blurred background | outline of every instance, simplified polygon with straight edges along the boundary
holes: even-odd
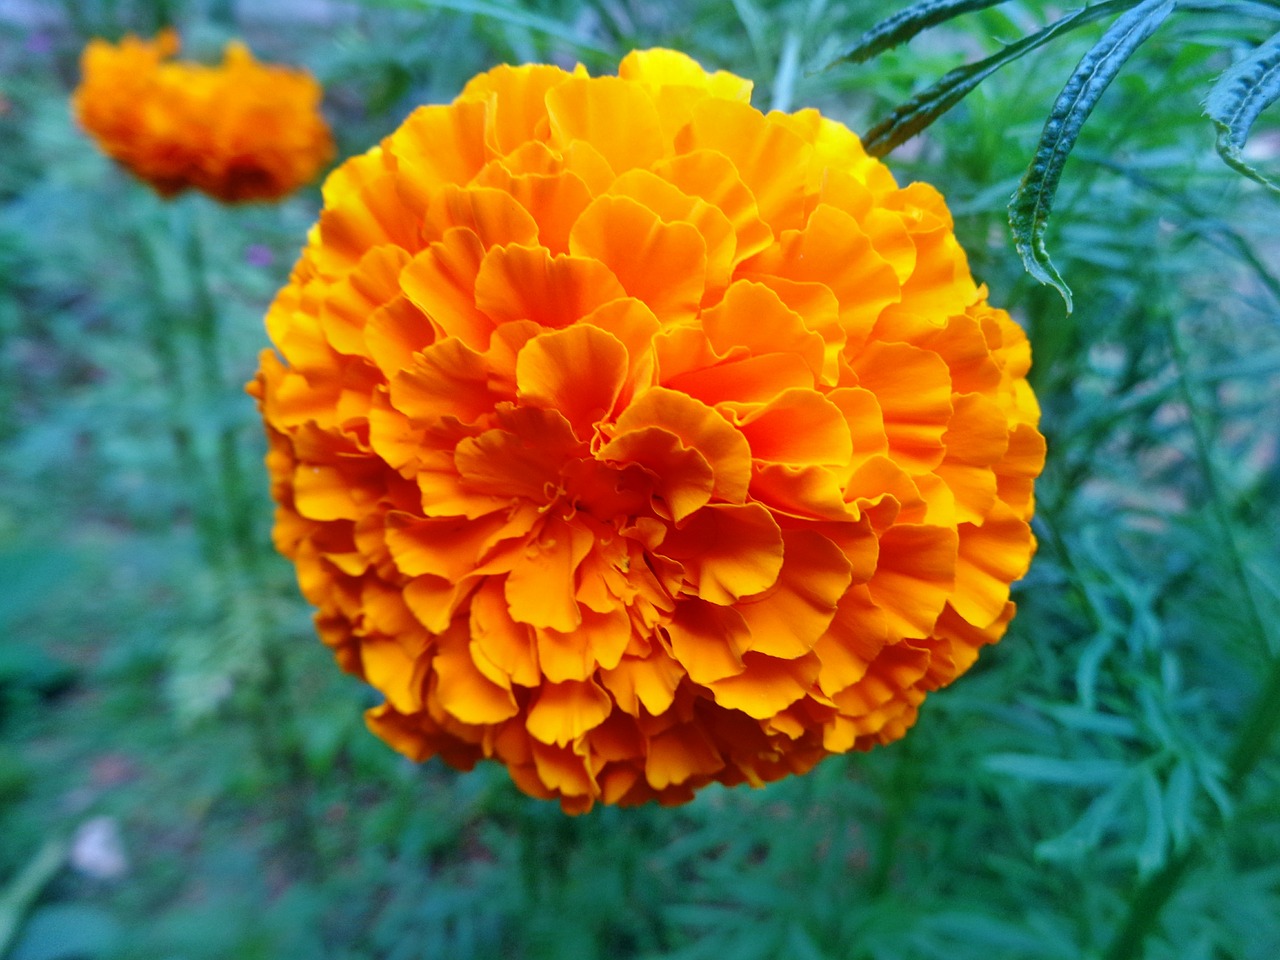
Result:
[[[797,958],[1258,958],[1280,957],[1280,762],[1267,734],[1280,707],[1280,200],[1221,163],[1200,104],[1214,78],[1279,25],[1275,2],[1194,3],[1140,50],[1102,100],[1067,167],[1047,241],[1077,300],[1069,318],[1057,294],[1024,276],[1004,213],[1059,89],[1105,24],[1084,28],[997,73],[934,126],[887,158],[900,181],[929,180],[947,196],[975,274],[1030,332],[1049,453],[1035,526],[1041,545],[1008,636],[953,688],[931,695],[907,740],[759,790],[708,788],[685,808],[600,809],[576,819],[518,793],[496,765],[460,776],[437,761],[413,766],[365,731],[360,712],[378,698],[335,666],[314,633],[288,564],[273,553],[260,422],[244,387],[267,340],[260,321],[320,207],[315,187],[279,204],[226,208],[200,196],[167,204],[106,160],[73,122],[68,103],[86,40],[177,25],[188,57],[215,61],[225,40],[241,36],[261,59],[303,66],[321,79],[341,161],[389,134],[418,103],[450,101],[470,76],[499,62],[550,61],[609,73],[629,48],[667,45],[755,80],[755,106],[820,109],[863,131],[924,85],[1050,23],[1064,6],[1023,0],[961,17],[867,63],[821,69],[893,6],[867,0],[366,0],[0,0],[0,956],[8,960],[127,958]],[[1253,131],[1250,160],[1280,175],[1280,113],[1269,111]],[[213,305],[218,378],[206,377],[192,325]],[[230,461],[241,465],[240,504],[225,504],[219,478]],[[234,576],[216,555],[231,540],[253,560]]]

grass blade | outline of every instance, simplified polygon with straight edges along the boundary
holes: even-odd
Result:
[[[965,13],[985,9],[1005,2],[1005,0],[924,0],[880,22],[866,32],[847,50],[827,66],[842,62],[863,63],[877,54],[907,41],[926,29]]]
[[[1076,10],[1037,32],[1006,46],[988,58],[953,70],[931,86],[894,109],[892,113],[869,130],[864,139],[864,146],[871,155],[883,156],[925,129],[959,102],[988,77],[1003,67],[1071,30],[1102,20],[1135,6],[1140,0],[1108,0],[1102,3]]]
[[[573,47],[611,57],[615,56],[615,52],[585,36],[583,32],[566,23],[525,9],[519,3],[500,3],[487,0],[372,0],[372,5],[406,9],[433,10],[445,10],[487,18],[514,26],[525,28],[565,42]]]
[[[1072,308],[1071,292],[1049,257],[1044,241],[1044,234],[1064,165],[1087,118],[1105,90],[1131,55],[1158,27],[1175,7],[1175,0],[1146,0],[1116,20],[1099,41],[1081,60],[1057,99],[1043,130],[1035,155],[1009,205],[1009,218],[1016,244],[1026,270],[1039,281],[1054,286],[1063,297],[1069,314]]]
[[[65,862],[67,853],[66,845],[61,841],[50,840],[45,843],[36,855],[0,893],[0,957],[7,955],[9,948],[16,939],[22,921],[44,888],[52,881]]]
[[[1205,101],[1205,111],[1218,129],[1217,149],[1224,162],[1239,172],[1279,194],[1280,186],[1259,172],[1243,159],[1242,152],[1253,124],[1262,110],[1280,98],[1280,32],[1257,47],[1247,56],[1224,72],[1210,91]]]

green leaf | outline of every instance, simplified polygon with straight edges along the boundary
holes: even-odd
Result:
[[[1125,771],[1125,765],[1118,761],[1102,759],[1090,759],[1070,760],[1029,754],[1007,753],[997,753],[984,758],[983,765],[987,770],[1032,782],[1077,786],[1092,786],[1113,784],[1121,778]]]
[[[894,109],[890,115],[867,131],[863,141],[865,149],[874,156],[883,156],[923,130],[958,103],[988,77],[1000,69],[1067,32],[1116,14],[1133,7],[1140,0],[1108,0],[1102,3],[1074,11],[1041,30],[1005,47],[986,59],[960,67],[948,73],[934,84]]]
[[[118,922],[108,913],[100,908],[85,904],[50,904],[34,913],[10,955],[8,960],[88,960],[109,954],[120,947],[123,932]]]
[[[1115,825],[1127,801],[1132,788],[1132,779],[1126,778],[1092,800],[1085,811],[1073,825],[1060,835],[1038,842],[1035,847],[1035,857],[1047,860],[1077,860],[1097,848],[1104,833]]]
[[[984,9],[1001,4],[1006,0],[924,0],[878,23],[865,33],[848,49],[827,66],[842,62],[863,62],[875,55],[909,40],[926,29],[965,13]]]
[[[1137,854],[1138,867],[1141,874],[1149,875],[1165,864],[1169,838],[1169,828],[1166,820],[1160,783],[1152,771],[1147,770],[1141,780],[1141,790],[1146,816],[1146,829]]]
[[[1244,160],[1242,152],[1251,129],[1260,112],[1280,98],[1280,32],[1260,45],[1219,77],[1205,100],[1205,110],[1217,129],[1217,151],[1228,165],[1271,190],[1280,194],[1280,186],[1259,172]]]
[[[1058,97],[1045,124],[1035,155],[1009,205],[1009,218],[1017,248],[1026,270],[1039,281],[1054,286],[1063,297],[1069,314],[1072,308],[1071,292],[1050,259],[1044,243],[1044,234],[1064,165],[1087,118],[1105,90],[1131,55],[1158,27],[1175,7],[1175,0],[1147,0],[1117,19],[1093,48],[1082,58]]]

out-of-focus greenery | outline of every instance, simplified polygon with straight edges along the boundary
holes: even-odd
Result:
[[[260,318],[318,210],[315,190],[278,205],[228,209],[194,196],[166,205],[103,158],[71,122],[67,102],[84,40],[177,23],[192,54],[212,56],[227,36],[242,35],[263,58],[303,64],[323,79],[342,157],[365,150],[419,103],[450,99],[470,75],[499,61],[554,60],[608,71],[630,47],[667,45],[755,79],[757,107],[817,106],[863,130],[943,74],[1049,23],[1048,3],[1014,2],[959,18],[865,64],[819,71],[889,9],[870,0],[483,0],[238,3],[228,0],[71,0],[0,5],[0,956],[13,960],[141,958],[777,958],[860,960],[1138,956],[1183,960],[1280,957],[1280,768],[1275,747],[1248,732],[1280,652],[1280,203],[1221,163],[1199,104],[1213,79],[1277,29],[1271,3],[1201,3],[1194,19],[1175,12],[1103,97],[1065,170],[1048,241],[1077,298],[1075,313],[1023,273],[1004,213],[1059,88],[1106,24],[1091,25],[996,74],[924,134],[888,157],[900,180],[927,179],[947,194],[975,272],[1029,329],[1050,451],[1035,528],[1042,544],[1009,635],[953,688],[930,697],[906,741],[758,791],[709,789],[684,808],[601,809],[578,819],[519,794],[494,766],[460,776],[437,762],[412,766],[365,732],[359,715],[373,695],[338,671],[314,636],[287,564],[271,553],[260,425],[242,386],[266,341]],[[1280,166],[1280,132],[1274,112],[1261,117],[1245,159],[1274,177]],[[86,823],[117,827],[127,864],[85,866]],[[214,363],[199,327],[216,317]]]

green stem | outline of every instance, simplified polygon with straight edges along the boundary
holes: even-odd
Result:
[[[205,472],[201,469],[190,425],[191,401],[178,344],[181,331],[173,321],[174,312],[165,299],[162,272],[145,232],[139,229],[133,232],[130,238],[147,288],[152,294],[152,300],[147,309],[147,330],[151,348],[160,369],[161,378],[171,400],[170,437],[178,469],[186,484],[194,485],[194,498],[190,505],[200,547],[207,562],[217,563],[219,550],[218,519],[210,506],[216,501],[202,485]]]
[[[1167,311],[1162,311],[1172,349],[1179,390],[1186,405],[1198,463],[1206,484],[1215,518],[1221,528],[1233,574],[1241,586],[1246,615],[1255,637],[1265,643],[1271,638],[1261,612],[1261,606],[1238,544],[1222,487],[1212,461],[1209,437],[1203,424],[1186,372],[1190,362],[1172,314]],[[1277,651],[1274,643],[1268,643],[1266,651],[1275,657]]]
[[[29,863],[0,893],[0,957],[7,956],[10,947],[16,939],[23,920],[42,892],[62,868],[67,856],[67,844],[59,840],[48,840]]]
[[[284,830],[283,846],[299,876],[315,876],[318,864],[317,834],[308,804],[310,779],[291,707],[285,661],[273,640],[276,631],[269,605],[263,601],[263,574],[256,528],[257,504],[245,472],[237,429],[226,423],[218,428],[215,453],[218,494],[215,499],[222,504],[221,536],[225,549],[219,552],[236,602],[250,604],[253,627],[261,636],[263,676],[248,716],[258,742],[258,751],[269,774],[276,777],[281,805],[278,816]],[[191,287],[194,315],[192,327],[206,402],[219,402],[227,389],[227,377],[222,361],[217,303],[208,282],[208,271],[196,205],[204,199],[192,196],[184,219],[184,249]]]
[[[907,737],[896,748],[897,755],[890,775],[886,816],[876,839],[873,870],[867,882],[867,893],[877,899],[888,891],[900,841],[910,804],[913,781],[914,741]]]
[[[1138,960],[1142,955],[1143,944],[1164,905],[1177,889],[1198,851],[1198,845],[1191,845],[1179,854],[1170,859],[1161,870],[1149,878],[1138,890],[1131,900],[1126,918],[1104,955],[1104,960]]]
[[[1197,458],[1206,483],[1215,517],[1222,529],[1232,573],[1240,583],[1246,616],[1253,634],[1267,645],[1270,661],[1267,676],[1246,717],[1241,724],[1228,754],[1226,788],[1233,799],[1238,799],[1251,772],[1266,754],[1280,724],[1280,657],[1268,640],[1269,634],[1233,528],[1222,488],[1211,458],[1210,442],[1187,378],[1188,358],[1174,319],[1168,311],[1161,311],[1168,331],[1180,391],[1188,410]],[[1155,926],[1163,907],[1171,899],[1205,844],[1200,839],[1172,858],[1140,887],[1129,904],[1127,916],[1103,957],[1107,960],[1131,960],[1142,955],[1143,943]]]

